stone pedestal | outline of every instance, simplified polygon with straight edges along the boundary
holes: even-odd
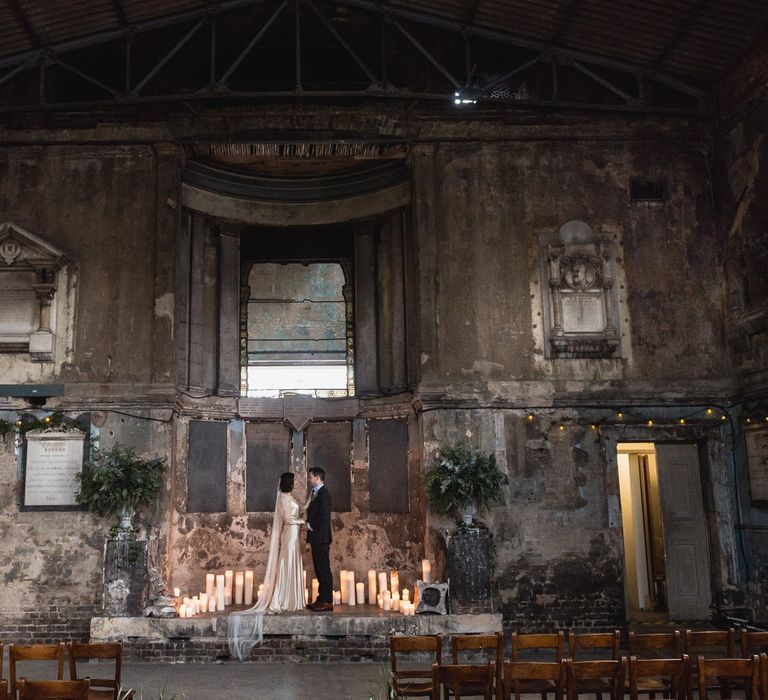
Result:
[[[475,528],[463,528],[447,536],[447,551],[446,574],[450,582],[451,611],[459,613],[468,612],[493,611],[494,607],[492,586],[493,574],[492,537],[487,529]]]
[[[103,607],[106,614],[110,616],[123,616],[142,615],[148,600],[148,580],[147,575],[148,565],[149,543],[147,539],[137,537],[135,533],[120,531],[113,537],[108,538],[105,543]]]

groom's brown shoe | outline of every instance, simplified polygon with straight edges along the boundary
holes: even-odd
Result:
[[[312,605],[311,610],[315,612],[333,611],[333,605],[330,603],[317,602]]]

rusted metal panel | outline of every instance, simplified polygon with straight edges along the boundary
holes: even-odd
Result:
[[[408,425],[406,419],[386,419],[369,421],[369,442],[370,464],[369,470],[370,500],[370,511],[377,513],[409,513],[408,442]]]
[[[247,512],[272,511],[275,506],[275,498],[280,474],[291,470],[291,432],[284,423],[246,423],[246,508]]]
[[[227,444],[228,421],[203,421],[191,420],[189,426],[188,451],[187,512],[226,512]]]
[[[310,425],[307,430],[307,459],[308,469],[316,466],[323,468],[326,473],[326,483],[332,496],[333,512],[351,512],[351,464],[352,422],[340,422],[318,423]]]

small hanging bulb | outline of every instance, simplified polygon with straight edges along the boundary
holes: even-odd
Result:
[[[747,425],[752,423],[752,420],[749,416],[746,420]]]
[[[530,413],[527,416],[527,420],[528,422],[532,422],[534,419],[534,415]]]
[[[44,419],[44,421],[46,424],[50,424],[52,419],[51,418],[50,416],[46,416]]]
[[[681,425],[685,425],[686,422],[684,418],[680,418],[679,420],[679,424]]]
[[[562,431],[566,430],[565,429],[565,426],[562,424],[559,425],[559,430]]]
[[[706,414],[709,416],[713,415],[714,412],[713,409],[708,407],[706,410]]]
[[[592,423],[590,427],[592,431],[596,431],[597,429],[597,425]]]
[[[721,417],[721,421],[725,421],[727,420],[727,416],[726,415],[722,415]]]
[[[647,422],[648,427],[653,427],[653,420],[650,420],[650,418]]]
[[[617,416],[620,420],[623,419],[624,415],[621,411],[617,413]]]

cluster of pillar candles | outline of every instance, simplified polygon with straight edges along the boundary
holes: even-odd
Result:
[[[177,612],[179,617],[188,618],[201,613],[223,611],[229,604],[251,606],[262,595],[263,583],[254,592],[254,574],[252,570],[238,571],[228,570],[221,574],[206,573],[206,591],[192,597],[184,595],[178,587],[173,590],[177,601]],[[365,605],[376,605],[384,611],[400,612],[404,615],[414,615],[418,588],[414,592],[414,600],[411,600],[408,588],[401,590],[398,571],[381,572],[371,569],[368,573],[367,595],[364,581],[356,582],[354,571],[340,570],[340,590],[333,590],[333,605]],[[306,585],[306,571],[304,571],[305,602],[317,599],[319,583],[315,577],[311,582],[311,591]],[[431,564],[429,560],[422,560],[422,582],[431,582]]]

